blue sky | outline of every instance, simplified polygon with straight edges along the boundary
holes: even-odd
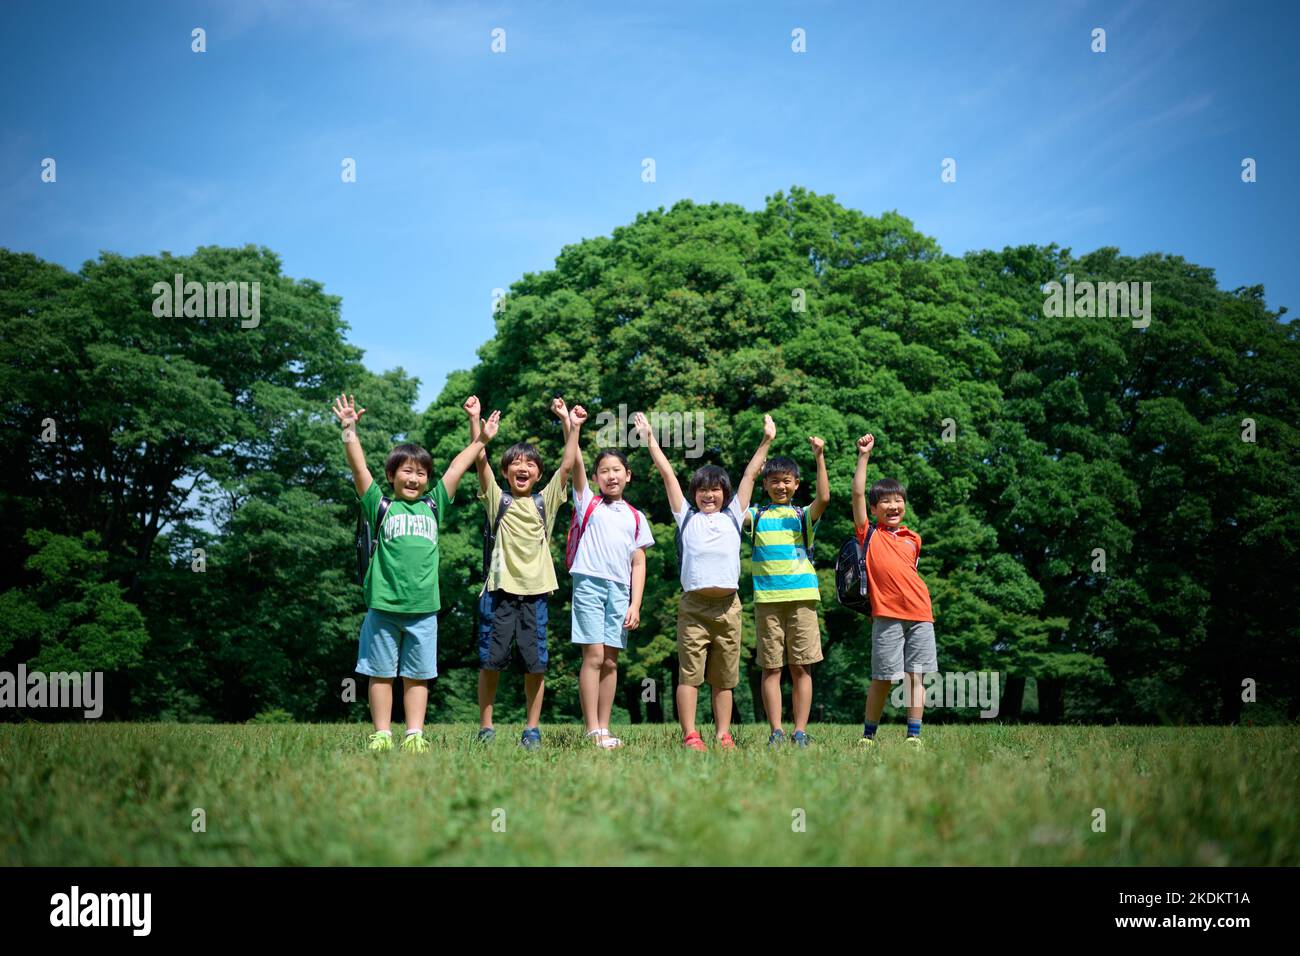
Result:
[[[1297,157],[1295,4],[1214,2],[719,2],[637,3],[157,2],[47,2],[1,8],[0,244],[76,268],[100,252],[185,254],[205,244],[268,246],[282,257],[287,275],[318,280],[341,298],[351,337],[376,371],[400,365],[421,378],[424,402],[492,336],[491,291],[552,264],[561,247],[632,221],[637,213],[688,198],[761,207],[766,196],[798,184],[872,215],[895,208],[950,252],[1054,241],[1079,253],[1110,244],[1131,255],[1161,250],[1215,269],[1223,288],[1263,283],[1270,307],[1300,308],[1300,278],[1294,260],[1297,187],[1285,164]],[[1258,183],[1240,182],[1241,159],[1258,161]],[[357,183],[340,183],[342,158],[357,159]],[[40,162],[57,159],[58,183],[40,182]],[[957,183],[939,182],[944,157],[957,159]],[[1089,51],[1093,27],[1107,30],[1107,52]],[[642,158],[656,159],[657,182],[641,182]],[[190,31],[207,31],[207,53],[192,53]],[[506,30],[506,53],[490,52],[491,30]],[[790,52],[794,28],[806,30],[807,53]]]

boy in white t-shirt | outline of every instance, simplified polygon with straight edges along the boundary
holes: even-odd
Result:
[[[655,544],[647,520],[622,497],[633,476],[623,451],[605,449],[597,455],[592,474],[595,490],[588,484],[580,447],[573,472],[574,518],[578,536],[570,567],[573,579],[571,642],[584,645],[579,681],[579,695],[588,737],[603,748],[621,747],[621,741],[608,731],[613,700],[617,685],[617,662],[620,651],[626,647],[628,630],[637,629],[645,579],[645,549]],[[588,415],[580,405],[571,411],[573,425],[580,427]]]
[[[643,413],[637,412],[632,420],[662,477],[673,516],[677,524],[681,584],[684,592],[679,604],[677,626],[679,669],[676,706],[683,733],[683,746],[699,752],[707,749],[695,725],[699,688],[706,680],[710,686],[718,746],[725,750],[736,749],[729,730],[733,706],[733,688],[738,685],[742,627],[742,612],[738,589],[740,570],[741,523],[752,496],[755,474],[767,447],[761,444],[756,461],[733,496],[727,471],[711,464],[697,469],[684,496],[677,478]]]

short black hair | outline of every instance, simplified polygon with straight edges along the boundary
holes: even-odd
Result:
[[[416,465],[422,468],[427,474],[432,475],[433,461],[429,452],[420,445],[412,443],[405,443],[396,446],[390,451],[385,464],[385,473],[390,481],[398,469],[409,460],[413,460]]]
[[[505,450],[500,460],[500,472],[505,473],[507,469],[516,459],[521,458],[534,463],[537,467],[540,475],[543,469],[542,459],[537,448],[528,442],[517,442]]]
[[[715,465],[706,465],[697,469],[691,477],[688,490],[689,505],[694,506],[696,491],[703,489],[721,488],[724,497],[723,509],[729,504],[733,495],[730,477],[724,469]]]
[[[797,482],[800,478],[800,470],[798,464],[793,459],[786,457],[776,457],[767,460],[764,464],[761,473],[761,479],[765,481],[771,474],[790,474]]]
[[[897,495],[902,497],[905,503],[907,499],[905,487],[895,479],[887,478],[876,481],[869,491],[868,499],[871,507],[875,507],[880,499],[887,496]]]
[[[616,449],[602,449],[597,455],[594,461],[593,468],[593,472],[598,469],[603,459],[607,457],[616,457],[622,464],[626,470],[631,471],[627,456],[622,450]]]

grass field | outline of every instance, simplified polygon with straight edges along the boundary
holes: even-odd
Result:
[[[366,727],[347,725],[0,725],[0,865],[239,864],[626,864],[679,865],[888,864],[1295,865],[1300,862],[1297,792],[1299,732],[1293,728],[1199,728],[932,726],[922,752],[904,750],[901,725],[886,725],[876,752],[861,750],[858,726],[813,725],[813,747],[768,752],[764,727],[742,726],[736,753],[683,751],[676,727],[644,725],[616,729],[628,746],[605,753],[582,743],[578,726],[544,727],[545,748],[532,755],[514,746],[519,728],[502,726],[492,749],[474,743],[471,725],[428,727],[433,749],[426,755],[364,753]],[[196,807],[206,815],[206,832],[193,832]],[[1105,810],[1105,832],[1093,832],[1096,808]]]

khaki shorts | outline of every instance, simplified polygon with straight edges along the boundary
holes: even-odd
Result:
[[[715,690],[728,690],[738,685],[742,626],[741,602],[738,594],[717,598],[706,598],[687,591],[681,598],[677,621],[677,635],[679,666],[678,682],[682,685],[698,687],[706,681]]]
[[[813,664],[823,659],[817,615],[817,600],[755,603],[757,641],[757,662],[764,670],[779,669],[787,663],[801,665]]]

